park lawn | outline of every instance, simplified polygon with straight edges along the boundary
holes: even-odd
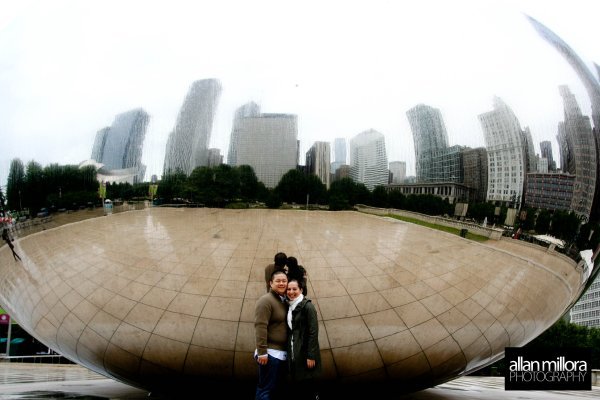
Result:
[[[389,214],[386,216],[396,219],[411,223],[446,232],[453,234],[460,235],[460,229],[441,225],[434,224],[409,217],[402,216],[391,214]],[[466,238],[474,241],[481,242],[485,242],[489,239],[487,237],[469,232],[467,232]]]

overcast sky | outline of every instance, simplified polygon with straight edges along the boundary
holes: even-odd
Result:
[[[484,139],[477,115],[492,109],[492,96],[499,95],[514,111],[523,127],[530,127],[538,153],[540,140],[552,140],[557,159],[556,127],[562,116],[562,102],[556,86],[567,83],[576,95],[585,113],[590,115],[584,89],[564,59],[534,31],[521,13],[532,15],[565,40],[587,62],[600,61],[597,21],[600,5],[598,0],[433,1],[406,2],[392,1],[188,1],[0,1],[0,185],[4,191],[10,162],[14,157],[26,162],[76,164],[90,157],[96,131],[111,125],[116,114],[141,107],[151,114],[141,159],[147,166],[146,178],[162,174],[166,141],[191,83],[197,79],[218,78],[223,88],[210,143],[226,156],[234,109],[249,101],[256,101],[266,113],[298,114],[301,163],[308,148],[317,140],[348,139],[365,130],[374,128],[385,135],[389,161],[407,161],[409,174],[414,174],[414,147],[405,111],[421,102],[441,109],[451,145],[484,146]]]

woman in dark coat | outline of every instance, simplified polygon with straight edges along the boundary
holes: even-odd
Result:
[[[316,310],[310,299],[304,297],[302,282],[294,278],[289,278],[287,292],[289,306],[287,318],[288,330],[288,355],[289,371],[293,387],[290,392],[298,395],[300,399],[313,399],[318,398],[315,380],[321,373],[321,364],[320,349],[318,341],[318,323]]]

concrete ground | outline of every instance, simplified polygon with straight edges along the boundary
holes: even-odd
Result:
[[[173,398],[166,396],[157,397],[144,390],[132,387],[97,374],[77,365],[26,364],[2,362],[0,366],[0,399],[81,399],[92,400],[111,399],[115,400],[126,399],[148,399],[163,400]],[[591,391],[504,391],[504,377],[482,377],[470,376],[460,378],[433,388],[406,395],[389,394],[389,399],[398,400],[535,400],[600,399],[600,387],[594,385]],[[227,398],[224,392],[220,398]]]

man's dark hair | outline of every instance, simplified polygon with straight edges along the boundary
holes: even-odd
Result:
[[[274,276],[278,274],[282,274],[286,276],[287,278],[287,274],[282,270],[275,270],[271,275],[270,279],[271,283],[274,279]]]
[[[285,253],[281,252],[278,252],[274,257],[274,264],[279,267],[282,267],[286,265],[287,261],[287,257]]]

